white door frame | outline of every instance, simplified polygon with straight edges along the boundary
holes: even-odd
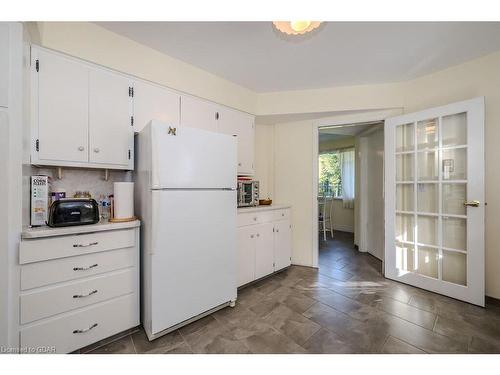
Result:
[[[317,205],[318,193],[317,189],[319,176],[318,174],[319,138],[319,129],[322,127],[343,126],[348,124],[352,124],[368,122],[374,122],[374,124],[378,122],[383,121],[387,118],[399,115],[403,113],[403,108],[394,108],[377,111],[363,112],[347,115],[341,115],[333,117],[314,120],[312,124],[312,172],[313,176],[312,181],[312,215],[311,219],[313,224],[312,227],[312,267],[318,268],[319,264],[318,221],[318,203]]]

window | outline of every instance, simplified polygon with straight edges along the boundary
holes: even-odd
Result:
[[[341,160],[341,156],[339,151],[330,152],[319,154],[319,188],[318,195],[321,196],[340,198],[342,197],[342,179]]]

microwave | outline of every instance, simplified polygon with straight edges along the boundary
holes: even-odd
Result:
[[[243,180],[238,180],[237,199],[237,206],[242,207],[257,206],[259,203],[259,181]]]

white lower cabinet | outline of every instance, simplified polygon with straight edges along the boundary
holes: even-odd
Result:
[[[291,235],[290,212],[290,208],[280,209],[269,209],[261,208],[250,213],[244,212],[238,212],[238,270],[238,286],[241,286],[264,277],[291,265]]]
[[[255,243],[256,247],[255,254],[255,278],[258,279],[275,271],[274,262],[274,242],[273,223],[263,223],[255,226],[256,232],[256,239]]]
[[[108,337],[139,325],[139,225],[137,221],[134,226],[117,230],[97,231],[93,233],[64,235],[44,238],[22,239],[20,249],[19,329],[20,353],[46,350],[61,353],[71,352]],[[66,257],[62,254],[66,249]]]

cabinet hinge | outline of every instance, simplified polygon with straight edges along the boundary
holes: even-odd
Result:
[[[275,262],[273,262],[273,267],[275,267]]]
[[[134,124],[134,116],[131,116],[131,126],[135,125]]]
[[[275,228],[273,226],[273,234],[275,232]]]
[[[134,89],[133,87],[129,87],[129,95],[130,97],[134,97]]]
[[[36,59],[35,64],[36,71],[39,72],[39,61],[40,60]]]
[[[39,150],[39,139],[36,139],[35,146],[36,151],[38,152]]]
[[[131,151],[129,148],[128,153],[128,158],[130,161],[131,157]]]
[[[215,115],[215,119],[218,120],[220,116],[218,111],[217,113],[216,111]]]

